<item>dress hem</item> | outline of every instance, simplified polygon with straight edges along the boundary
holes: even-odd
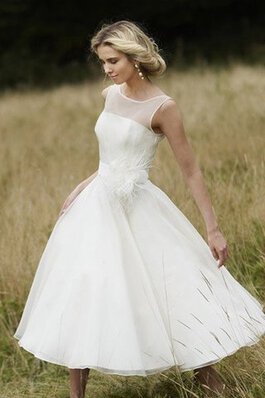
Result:
[[[69,369],[84,369],[86,368],[93,369],[102,373],[109,374],[114,374],[122,376],[137,376],[146,377],[150,375],[157,374],[175,367],[179,373],[190,371],[215,364],[219,362],[223,359],[234,354],[238,351],[245,347],[249,347],[254,345],[258,343],[265,334],[265,332],[258,337],[250,342],[241,346],[219,358],[193,366],[179,366],[175,364],[171,364],[167,366],[159,368],[149,369],[144,371],[140,370],[115,370],[94,365],[69,365],[63,362],[60,362],[48,356],[47,354],[39,352],[35,352],[31,349],[24,346],[19,340],[21,338],[15,335],[13,337],[18,340],[18,344],[22,348],[34,355],[35,358],[57,365],[63,366]]]

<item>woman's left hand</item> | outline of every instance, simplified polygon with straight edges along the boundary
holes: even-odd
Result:
[[[208,232],[208,244],[215,259],[219,261],[218,268],[219,268],[225,264],[223,263],[227,260],[228,256],[228,250],[227,243],[225,239],[219,229],[210,232]]]

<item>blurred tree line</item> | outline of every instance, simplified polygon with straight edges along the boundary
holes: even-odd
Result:
[[[28,85],[45,85],[68,81],[72,82],[94,76],[101,70],[89,54],[89,43],[94,31],[104,23],[114,22],[121,19],[128,19],[140,23],[158,43],[167,62],[179,67],[187,67],[196,63],[202,64],[209,63],[223,64],[235,59],[253,63],[265,63],[265,0],[175,0],[145,1],[133,0],[125,2],[114,0],[109,1],[101,0],[95,1],[83,0],[47,1],[27,0],[0,0],[0,87],[8,87]]]

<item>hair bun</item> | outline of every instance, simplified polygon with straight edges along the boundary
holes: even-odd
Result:
[[[135,23],[128,21],[119,21],[112,24],[104,24],[100,30],[94,36],[91,41],[91,50],[96,53],[97,47],[102,44],[106,44],[110,45],[115,49],[122,52],[134,60],[139,62],[141,68],[146,75],[154,76],[163,74],[166,69],[166,63],[159,53],[159,49],[157,44],[152,37],[150,37]]]

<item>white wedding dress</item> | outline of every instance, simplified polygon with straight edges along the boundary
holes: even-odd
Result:
[[[20,322],[14,335],[20,346],[42,360],[72,368],[93,368],[105,373],[146,376],[176,366],[182,372],[215,363],[243,347],[255,344],[265,332],[265,315],[259,302],[241,285],[233,277],[224,265],[220,269],[206,242],[185,216],[162,190],[150,181],[148,175],[158,144],[165,137],[152,131],[151,121],[155,112],[169,97],[165,95],[154,97],[145,101],[136,101],[125,96],[115,83],[108,89],[105,106],[96,123],[95,130],[99,145],[100,160],[97,175],[75,199],[55,224],[39,263]]]

